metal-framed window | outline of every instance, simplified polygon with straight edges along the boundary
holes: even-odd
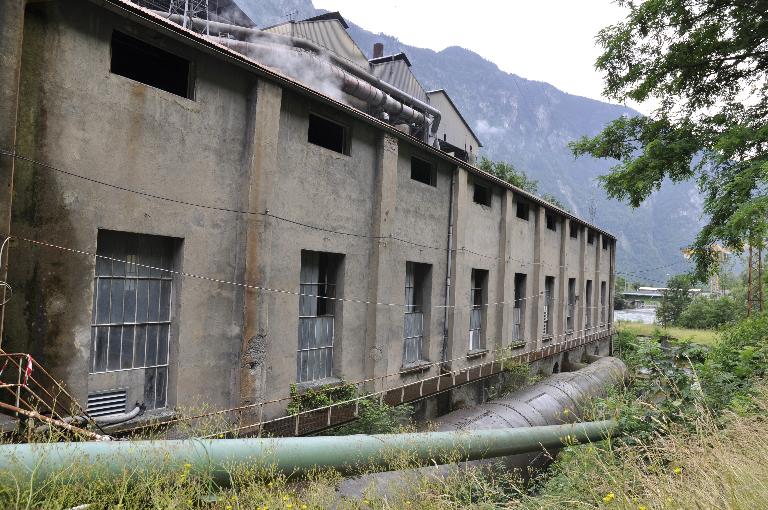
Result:
[[[424,295],[427,290],[427,276],[430,269],[430,265],[411,262],[406,262],[405,295],[403,365],[413,364],[423,360],[424,322]]]
[[[92,313],[90,374],[96,374],[129,370],[144,370],[144,404],[149,408],[160,408],[166,406],[170,339],[173,321],[174,283],[174,256],[176,240],[165,237],[100,230],[98,237]]]
[[[543,323],[542,332],[544,337],[552,337],[552,308],[554,293],[555,278],[551,276],[547,276],[545,279],[545,289],[543,309]]]
[[[523,334],[523,323],[522,325],[523,310],[525,306],[525,299],[527,275],[522,273],[515,273],[514,278],[514,303],[512,311],[512,332],[511,345],[516,346],[524,343]]]
[[[574,329],[575,309],[576,295],[576,278],[568,278],[568,298],[566,316],[566,328],[567,332],[572,332]]]
[[[602,281],[600,287],[600,324],[603,325],[606,323],[607,309],[607,286],[605,281]]]
[[[585,328],[589,330],[592,326],[593,314],[593,287],[592,280],[587,280],[585,293],[586,297],[585,302]]]
[[[310,251],[302,251],[301,256],[298,347],[297,356],[297,382],[313,381],[331,377],[333,372],[333,348],[335,331],[336,303],[336,287],[337,255]]]
[[[469,351],[481,350],[485,348],[484,344],[483,325],[486,309],[485,303],[486,297],[486,287],[488,274],[488,270],[472,269],[471,276],[471,304],[470,315],[469,338]]]

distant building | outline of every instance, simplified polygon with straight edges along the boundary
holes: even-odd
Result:
[[[140,401],[163,417],[176,406],[232,407],[286,398],[293,383],[303,389],[346,381],[367,381],[389,388],[462,369],[466,379],[443,380],[455,402],[464,390],[453,386],[483,375],[469,369],[503,349],[529,353],[526,359],[548,372],[585,352],[607,354],[610,350],[616,243],[612,234],[472,166],[480,143],[443,90],[426,96],[404,71],[400,89],[383,81],[389,69],[408,64],[405,55],[369,62],[349,40],[342,17],[333,14],[269,27],[268,31],[147,10],[127,0],[79,0],[40,2],[8,0],[0,14],[3,61],[0,74],[0,214],[5,230],[16,236],[7,259],[13,296],[4,309],[3,349],[31,353],[96,414],[118,413]]]
[[[430,104],[439,109],[443,115],[443,120],[437,133],[437,139],[441,150],[452,154],[460,159],[474,164],[482,144],[468,124],[445,90],[439,89],[427,92]]]

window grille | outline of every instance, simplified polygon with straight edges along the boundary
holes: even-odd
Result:
[[[98,241],[93,301],[92,316],[92,340],[90,374],[144,369],[144,404],[149,408],[161,408],[166,406],[169,351],[174,293],[173,274],[166,271],[173,269],[174,239],[164,237],[106,231],[100,231]]]
[[[552,302],[554,291],[554,277],[546,277],[545,282],[545,290],[543,310],[543,325],[542,332],[544,337],[548,337],[552,335],[551,316]]]
[[[301,382],[312,381],[331,377],[333,368],[333,353],[336,286],[334,282],[328,255],[323,253],[303,251],[300,281],[299,312],[299,343],[297,355],[297,380]]]
[[[568,281],[568,302],[566,312],[566,330],[571,333],[574,329],[575,306],[576,296],[575,294],[576,290],[576,279],[571,277]]]
[[[607,308],[606,295],[606,282],[601,282],[600,295],[600,324],[602,325],[606,323]]]
[[[412,364],[422,360],[423,338],[423,328],[424,316],[420,289],[418,287],[422,278],[417,278],[417,264],[407,261],[406,266],[405,297],[404,330],[404,344],[403,361],[404,365]]]
[[[485,286],[485,282],[487,278],[487,271],[474,269],[473,268],[471,278],[471,305],[470,316],[469,339],[469,351],[481,350],[484,349],[484,343],[482,327],[485,310],[484,302]]]
[[[522,312],[518,303],[515,303],[516,306],[513,308],[512,323],[512,345],[522,342],[521,323]]]

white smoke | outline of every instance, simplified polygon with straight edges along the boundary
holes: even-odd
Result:
[[[245,43],[229,39],[220,38],[216,41],[243,54],[253,60],[312,89],[322,93],[338,101],[343,101],[342,84],[338,75],[332,72],[331,63],[321,55],[308,51],[286,46],[283,37],[264,32],[260,32],[258,36],[250,37]]]

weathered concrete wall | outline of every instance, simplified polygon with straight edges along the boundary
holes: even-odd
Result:
[[[510,345],[515,273],[527,274],[522,338],[528,351],[546,345],[542,335],[544,277],[554,276],[552,334],[556,341],[564,339],[567,278],[577,278],[581,307],[586,279],[593,279],[593,306],[599,303],[600,281],[610,282],[614,249],[603,250],[600,235],[588,246],[584,228],[577,239],[569,238],[566,219],[555,212],[557,231],[546,229],[546,207],[532,203],[527,221],[516,216],[519,193],[489,182],[493,195],[490,208],[473,202],[474,183],[485,179],[419,145],[327,104],[167,38],[87,2],[34,4],[25,14],[17,136],[2,130],[3,140],[15,138],[20,154],[88,178],[172,199],[177,202],[131,193],[24,162],[16,162],[12,224],[14,234],[95,253],[99,228],[180,238],[179,269],[231,282],[246,282],[260,288],[246,288],[189,277],[177,278],[168,403],[187,405],[202,400],[215,408],[285,397],[297,377],[299,287],[302,249],[342,255],[338,278],[332,379],[358,380],[386,376],[387,386],[397,386],[421,376],[437,374],[437,365],[416,370],[403,366],[403,311],[406,262],[430,264],[423,361],[453,360],[452,368],[462,368],[492,355],[488,352],[468,353],[471,269],[488,270],[484,337],[488,351]],[[12,252],[11,283],[17,291],[7,309],[9,347],[34,353],[83,400],[98,382],[88,376],[94,272],[94,257],[16,242]],[[194,101],[110,73],[110,36],[115,28],[193,61],[195,81]],[[347,126],[350,152],[344,155],[307,142],[310,111]],[[412,155],[435,165],[435,187],[411,179]],[[13,99],[13,57],[4,62],[0,92]],[[180,201],[251,213],[245,214],[191,206]],[[453,247],[448,251],[449,210],[453,216]],[[449,299],[445,302],[448,257],[451,261]],[[562,358],[537,362],[548,371]],[[13,119],[15,109],[0,110],[3,119]],[[583,307],[575,325],[582,329]],[[10,182],[6,161],[2,177]]]
[[[23,155],[89,178],[174,199],[239,210],[245,207],[247,173],[242,161],[247,150],[248,94],[253,78],[213,58],[204,57],[183,46],[161,38],[88,3],[78,3],[76,10],[58,1],[32,5],[26,12],[18,128],[18,151]],[[98,228],[183,238],[180,266],[185,271],[228,280],[243,279],[244,225],[241,215],[172,203],[114,189],[27,163],[17,162],[13,211],[13,234],[95,253]],[[84,401],[87,389],[94,258],[18,242],[12,248],[13,263],[10,279],[17,292],[9,306],[6,328],[11,347],[33,352]],[[171,349],[170,402],[190,403],[199,399],[220,407],[232,403],[230,388],[236,384],[242,315],[239,288],[189,278],[177,282],[176,332]],[[196,100],[189,100],[110,73],[110,37],[114,28],[149,40],[195,62]]]
[[[25,0],[8,0],[0,11],[0,47],[0,83],[0,149],[11,150],[16,145],[16,125],[24,23]],[[11,231],[11,212],[13,179],[16,160],[7,156],[0,155],[0,238],[4,239]],[[5,253],[0,252],[0,280],[6,280],[7,272]],[[0,311],[0,346],[3,346],[5,337],[3,329],[5,310],[4,306]],[[6,300],[6,291],[4,287],[0,292],[0,299]]]
[[[538,330],[534,328],[536,322],[539,298],[534,297],[538,291],[534,282],[536,265],[535,265],[537,230],[537,220],[536,207],[523,199],[520,195],[513,194],[512,215],[509,223],[508,250],[507,257],[512,286],[508,287],[513,294],[507,300],[511,300],[514,296],[514,273],[526,274],[525,288],[522,294],[522,326],[521,336],[526,342],[525,350],[536,345],[537,334]],[[519,201],[530,205],[528,219],[517,218],[517,205]]]

